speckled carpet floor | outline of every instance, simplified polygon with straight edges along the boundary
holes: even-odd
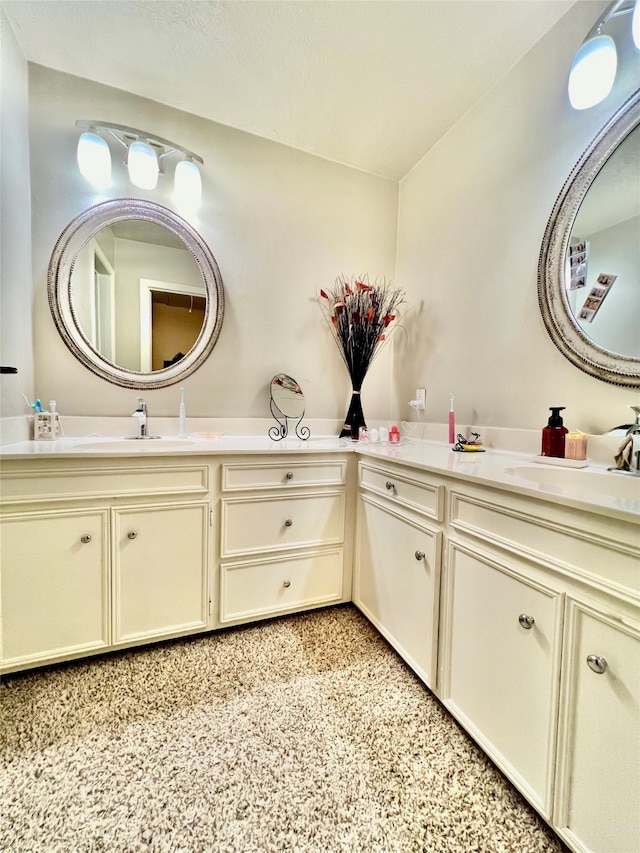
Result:
[[[404,853],[410,851],[557,853],[565,848],[353,606],[342,606],[246,627],[7,677],[0,684],[0,851],[22,853],[87,853],[95,851],[166,853]]]

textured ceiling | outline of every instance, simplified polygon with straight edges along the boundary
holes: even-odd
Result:
[[[402,177],[452,125],[502,77],[577,0],[288,0],[281,2],[241,0],[48,0],[4,0],[3,6],[27,60],[128,91],[189,112],[333,160],[396,179]]]

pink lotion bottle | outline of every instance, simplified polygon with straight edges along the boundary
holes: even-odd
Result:
[[[455,423],[454,400],[454,395],[450,394],[449,426],[449,435],[448,439],[450,444],[454,444],[456,439],[455,436]]]

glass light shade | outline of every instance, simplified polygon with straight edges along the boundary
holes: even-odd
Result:
[[[140,140],[136,140],[129,146],[127,162],[129,177],[132,183],[136,186],[143,189],[155,189],[157,185],[159,170],[158,160],[155,152],[149,144]]]
[[[111,182],[111,154],[107,142],[94,131],[86,131],[81,134],[78,142],[77,155],[77,160],[80,172],[92,185],[98,188],[104,188],[109,186]]]
[[[614,40],[609,36],[600,34],[586,41],[580,48],[574,57],[569,76],[568,90],[570,103],[574,109],[587,109],[597,104],[606,98],[613,86],[617,68],[617,54]]]
[[[636,48],[640,49],[640,0],[636,0],[633,13],[632,22],[632,36]]]
[[[192,208],[197,206],[200,202],[202,194],[202,184],[200,172],[196,164],[190,160],[182,160],[176,165],[174,177],[174,198],[179,205]]]

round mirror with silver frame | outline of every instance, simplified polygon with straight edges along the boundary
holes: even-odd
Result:
[[[166,207],[147,200],[120,198],[98,204],[82,212],[64,229],[52,253],[48,273],[48,299],[54,322],[65,344],[77,359],[93,373],[114,384],[132,389],[152,389],[166,387],[181,381],[200,367],[210,354],[219,336],[224,316],[224,290],[219,268],[211,251],[200,235],[187,221]],[[121,233],[135,230],[139,246],[144,242],[150,252],[171,251],[185,255],[181,268],[191,268],[182,278],[189,278],[191,283],[171,285],[158,281],[154,286],[166,304],[168,291],[177,291],[176,298],[199,312],[197,323],[187,339],[186,352],[170,352],[158,368],[152,368],[150,356],[145,360],[144,353],[136,366],[118,358],[116,337],[127,326],[135,330],[137,349],[141,340],[151,346],[150,321],[134,310],[121,310],[112,293],[104,300],[106,321],[96,321],[97,307],[101,300],[97,278],[117,275],[100,247],[101,236]],[[152,277],[136,280],[135,292],[128,295],[138,307],[151,298]],[[86,277],[96,282],[94,291],[85,298],[78,282]],[[98,276],[94,256],[100,268]]]
[[[574,226],[583,202],[607,163],[614,158],[617,151],[632,133],[640,134],[640,90],[637,90],[608,121],[580,158],[563,187],[557,199],[547,225],[541,249],[538,268],[538,299],[545,326],[554,343],[567,359],[583,371],[605,382],[628,387],[640,387],[640,359],[637,352],[627,352],[610,337],[605,346],[586,331],[587,325],[576,316],[575,297],[572,290],[576,282],[572,282],[570,250],[575,239]],[[603,274],[608,280],[617,276],[617,268],[597,269],[592,268],[583,283],[586,298]],[[629,284],[633,289],[633,303],[627,303],[624,322],[638,325],[638,316],[630,304],[639,304],[636,300],[640,287],[640,271],[636,269],[635,280]],[[628,174],[626,183],[627,192],[638,194],[634,176]],[[616,261],[607,261],[607,267],[616,266]]]

